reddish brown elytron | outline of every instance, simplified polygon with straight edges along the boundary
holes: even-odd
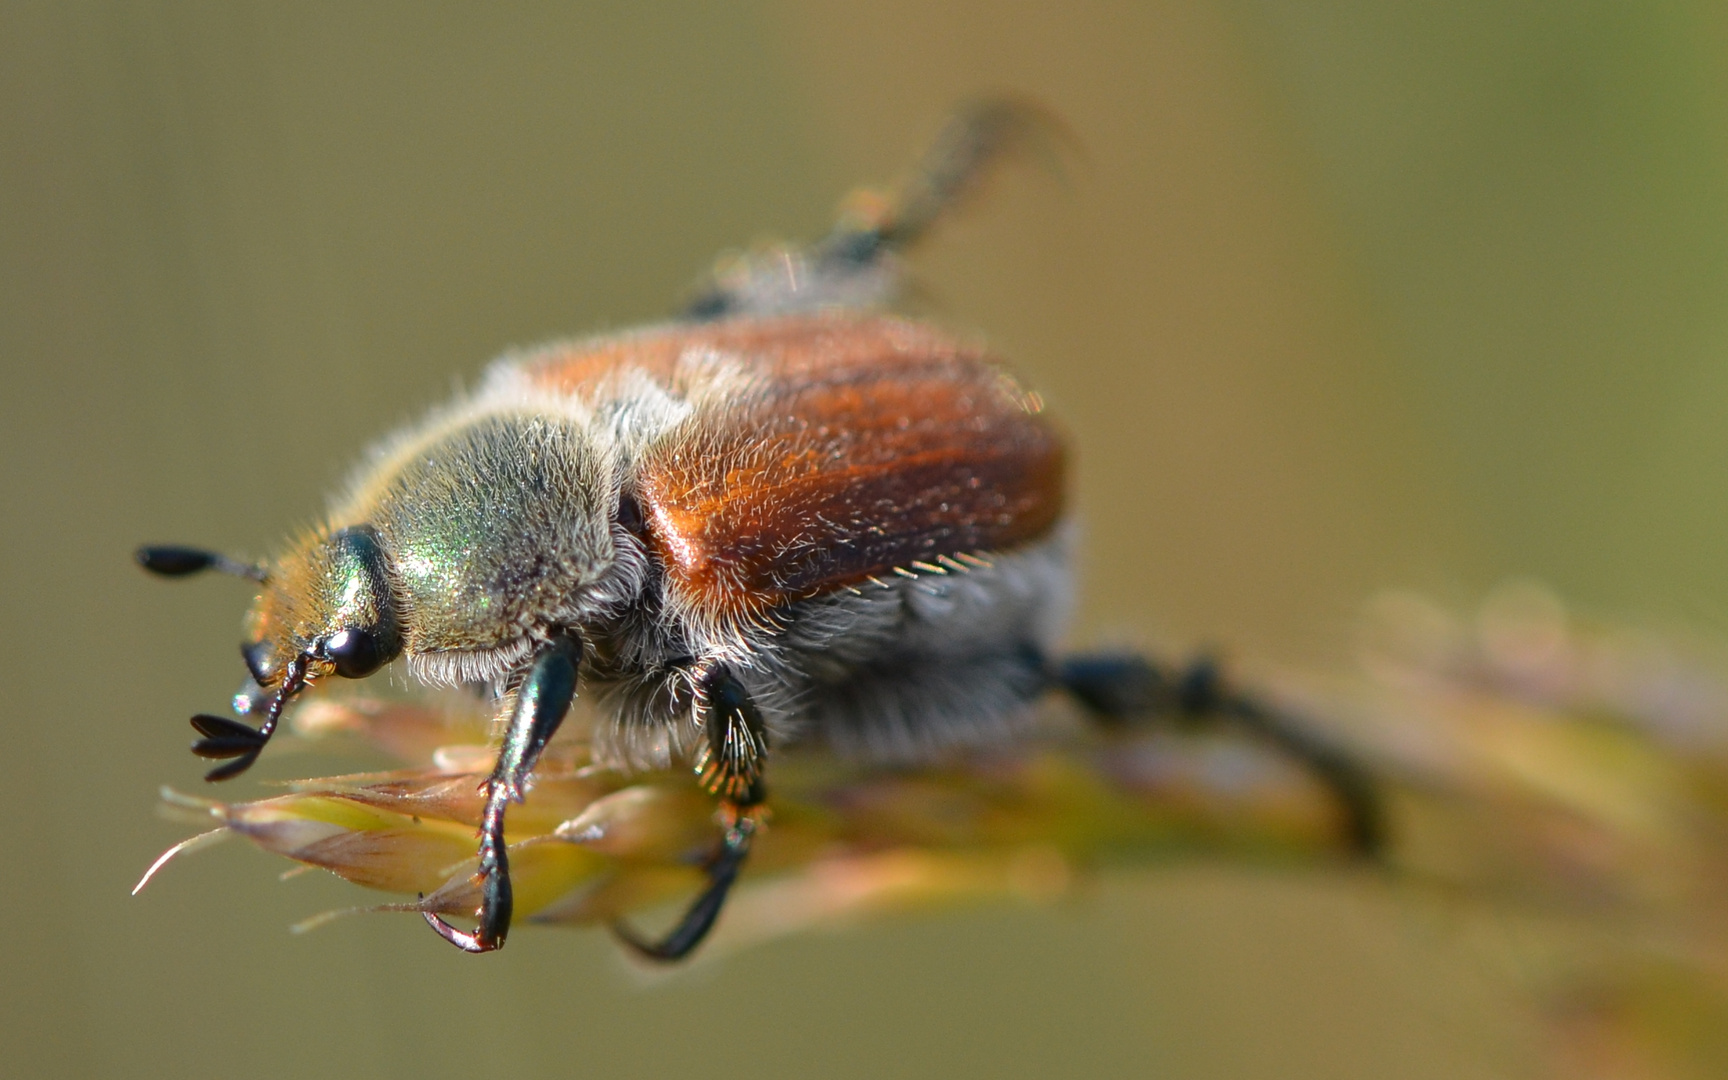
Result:
[[[930,328],[894,318],[828,314],[672,328],[542,359],[531,374],[535,382],[577,392],[623,367],[636,367],[679,394],[683,359],[697,355],[735,363],[751,382],[748,394],[707,401],[698,392],[695,413],[652,450],[640,476],[639,498],[673,591],[722,620],[744,616],[943,556],[1012,548],[1050,532],[1063,508],[1063,441],[1032,396],[984,354]]]

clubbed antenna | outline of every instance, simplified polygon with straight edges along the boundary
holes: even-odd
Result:
[[[209,771],[204,778],[209,782],[218,782],[230,779],[244,772],[255,762],[272,735],[289,700],[306,685],[310,657],[302,654],[287,665],[282,682],[270,700],[263,725],[257,729],[229,718],[200,713],[191,718],[190,724],[202,737],[192,744],[192,752],[200,757],[217,760],[234,759]]]
[[[183,577],[210,570],[263,583],[267,578],[267,572],[262,565],[245,563],[209,550],[175,545],[146,545],[137,549],[134,554],[136,561],[146,570],[164,577]]]

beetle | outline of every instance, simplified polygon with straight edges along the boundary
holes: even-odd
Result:
[[[883,313],[900,279],[899,254],[977,183],[985,165],[1050,127],[1040,111],[1020,103],[989,100],[960,111],[896,194],[857,203],[827,238],[806,249],[778,248],[731,260],[676,320],[632,332],[514,352],[495,363],[476,390],[378,445],[320,524],[259,567],[193,548],[150,545],[137,553],[144,568],[173,577],[215,568],[259,583],[241,649],[250,677],[235,706],[261,725],[201,713],[193,752],[222,762],[206,779],[228,780],[255,762],[290,701],[327,678],[364,679],[400,657],[419,682],[484,688],[496,698],[504,735],[486,789],[476,874],[482,899],[471,932],[424,913],[441,937],[470,953],[503,946],[513,914],[504,820],[579,690],[599,701],[595,760],[633,771],[687,764],[717,801],[720,838],[706,867],[708,886],[660,941],[617,927],[624,941],[654,960],[685,957],[711,929],[764,821],[771,748],[811,739],[875,761],[911,762],[1013,739],[1042,694],[1062,686],[1099,717],[1222,712],[1284,744],[1338,790],[1357,846],[1372,848],[1380,831],[1372,788],[1350,760],[1223,687],[1206,663],[1179,677],[1132,655],[1053,659],[1071,592],[1066,440],[1037,397],[985,351],[933,326]]]

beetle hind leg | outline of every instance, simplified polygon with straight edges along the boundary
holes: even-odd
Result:
[[[1058,117],[1030,100],[1011,97],[985,97],[968,102],[953,113],[912,170],[896,187],[883,193],[866,189],[850,195],[839,222],[824,243],[826,257],[859,261],[876,257],[881,247],[907,247],[919,241],[937,223],[973,194],[1001,161],[1027,151],[1035,152],[1057,173],[1062,157],[1076,153],[1077,141]]]
[[[1343,813],[1345,839],[1353,850],[1372,859],[1382,854],[1386,841],[1385,815],[1379,788],[1364,764],[1297,717],[1230,687],[1211,658],[1199,658],[1180,671],[1163,670],[1144,658],[1129,653],[1074,656],[1057,666],[1054,678],[1100,722],[1107,725],[1123,725],[1154,716],[1173,716],[1193,724],[1221,719],[1274,746],[1303,766],[1332,793]]]
[[[723,663],[705,661],[695,670],[696,706],[704,742],[694,768],[705,790],[720,797],[720,815],[725,828],[721,845],[705,866],[708,884],[677,923],[660,941],[647,941],[622,921],[613,923],[614,934],[625,944],[646,959],[671,963],[687,957],[710,933],[749,854],[765,797],[762,774],[768,750],[768,736],[760,714],[745,688]]]
[[[888,304],[901,292],[903,270],[895,256],[924,238],[934,225],[975,192],[999,161],[1028,149],[1054,163],[1073,150],[1074,138],[1054,115],[1025,100],[998,97],[975,100],[955,112],[908,176],[891,190],[859,190],[847,198],[838,222],[826,237],[807,247],[772,247],[722,261],[707,284],[685,307],[684,317],[696,321],[817,311],[831,307],[871,308]]]

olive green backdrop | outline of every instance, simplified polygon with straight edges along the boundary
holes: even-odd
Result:
[[[408,918],[363,918],[292,938],[285,925],[357,894],[322,875],[276,883],[277,864],[236,844],[176,865],[136,900],[125,893],[150,858],[186,830],[153,815],[158,784],[198,787],[185,716],[221,704],[238,681],[236,582],[150,582],[127,559],[139,540],[187,540],[258,555],[306,519],[367,440],[439,400],[504,346],[660,316],[717,251],[762,237],[815,235],[846,188],[899,170],[959,97],[997,88],[1031,95],[1068,119],[1086,152],[1063,178],[1015,171],[918,257],[927,307],[947,323],[982,332],[1041,388],[1077,436],[1088,584],[1076,639],[1224,645],[1250,659],[1343,668],[1356,608],[1377,587],[1414,586],[1465,603],[1506,574],[1537,575],[1592,611],[1728,628],[1728,309],[1728,31],[1720,4],[1178,0],[1137,4],[508,4],[6,3],[0,6],[0,791],[5,939],[0,948],[0,1067],[7,1075],[358,1076],[1482,1076],[1527,1075],[1541,1047],[1505,976],[1517,943],[1486,948],[1375,884],[1189,866],[1111,878],[1055,910],[972,910],[802,938],[644,984],[596,933],[523,930],[498,957],[461,957]],[[287,777],[309,763],[282,753],[258,771]]]

